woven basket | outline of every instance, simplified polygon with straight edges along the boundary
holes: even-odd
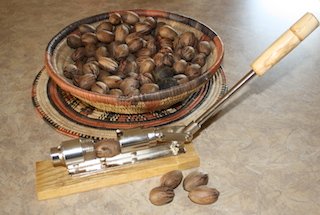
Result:
[[[60,88],[92,106],[105,111],[128,114],[144,113],[167,108],[185,99],[196,91],[208,81],[220,66],[223,56],[224,50],[222,42],[215,32],[203,24],[191,18],[168,12],[152,10],[131,10],[139,14],[141,18],[149,16],[155,17],[159,21],[170,24],[179,34],[186,31],[191,31],[201,40],[208,40],[213,48],[212,53],[208,56],[206,65],[203,66],[203,71],[201,76],[187,83],[153,93],[143,94],[136,96],[122,96],[118,97],[111,95],[104,95],[85,90],[75,86],[63,76],[63,67],[68,63],[72,62],[71,56],[72,50],[67,46],[66,37],[77,29],[79,25],[87,23],[95,26],[108,18],[111,13],[117,12],[121,14],[126,11],[114,11],[86,18],[73,23],[68,26],[58,33],[49,43],[46,50],[45,59],[46,70],[48,74],[56,83]]]

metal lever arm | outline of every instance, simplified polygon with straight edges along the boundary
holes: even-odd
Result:
[[[249,81],[257,74],[252,70],[249,72],[239,81],[220,99],[214,104],[203,114],[195,120],[189,123],[183,130],[183,132],[190,132],[191,134],[195,134],[196,132],[200,130],[201,126],[210,118],[216,114],[222,107],[225,102],[236,92]]]
[[[269,47],[251,64],[252,70],[249,72],[239,81],[219,100],[215,104],[211,106],[207,112],[202,115],[197,119],[185,127],[184,132],[189,132],[193,134],[197,132],[201,127],[203,123],[218,112],[226,101],[245,84],[250,80],[256,75],[261,76],[290,52],[306,38],[310,34],[319,26],[319,22],[315,16],[311,13],[307,13],[302,17],[295,23],[284,33]]]

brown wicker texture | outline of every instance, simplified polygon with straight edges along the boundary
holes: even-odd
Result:
[[[104,94],[104,95],[85,90],[75,86],[69,80],[64,77],[62,69],[68,63],[72,62],[71,56],[72,50],[66,45],[66,36],[76,30],[79,25],[86,23],[94,25],[98,25],[101,21],[106,20],[111,12],[94,16],[80,20],[68,26],[57,34],[49,43],[46,51],[45,60],[46,69],[49,75],[56,83],[60,88],[87,103],[102,110],[112,112],[129,114],[142,113],[165,109],[183,100],[196,91],[208,81],[220,66],[223,56],[224,50],[222,42],[213,30],[201,23],[188,17],[183,16],[167,12],[151,10],[133,10],[142,18],[148,16],[156,17],[159,21],[168,23],[176,29],[178,33],[189,31],[193,32],[200,40],[205,40],[209,41],[213,49],[212,53],[208,56],[206,65],[203,66],[201,76],[187,83],[154,93],[144,94],[129,97],[125,96],[116,97],[116,96]],[[115,11],[121,13],[125,11]]]
[[[168,109],[150,113],[134,114],[124,114],[105,112],[88,105],[60,89],[48,76],[44,68],[41,70],[36,77],[33,84],[32,97],[33,104],[41,117],[45,121],[55,130],[65,135],[78,138],[78,137],[99,139],[108,138],[115,138],[116,133],[114,131],[117,129],[144,128],[166,126],[185,126],[203,114],[225,94],[227,90],[225,77],[223,69],[221,67],[213,76],[212,80],[205,85],[198,91],[179,104],[174,105]]]

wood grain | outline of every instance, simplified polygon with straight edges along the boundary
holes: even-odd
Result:
[[[178,169],[182,170],[197,167],[200,165],[200,159],[192,144],[188,144],[186,147],[187,152],[179,155],[166,157],[145,161],[139,163],[111,168],[107,171],[88,176],[70,176],[65,167],[53,167],[50,160],[40,161],[36,162],[36,191],[38,199],[42,200],[60,197],[76,193],[88,191],[94,189],[111,186],[143,179],[164,174],[169,171]]]
[[[261,76],[276,64],[284,57],[289,53],[297,46],[299,45],[302,40],[303,40],[319,26],[319,22],[314,15],[310,13],[307,13],[301,18],[284,33],[254,61],[251,65],[252,69],[256,72],[257,75]]]

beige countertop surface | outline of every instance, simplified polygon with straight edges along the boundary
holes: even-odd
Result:
[[[0,214],[187,214],[247,214],[271,214],[319,214],[320,208],[320,56],[320,30],[318,29],[288,56],[263,77],[255,79],[240,92],[201,132],[193,141],[201,159],[200,169],[209,173],[209,185],[220,190],[220,198],[215,204],[204,206],[193,204],[181,186],[175,190],[176,196],[172,203],[161,207],[153,206],[148,200],[148,191],[159,183],[157,177],[45,201],[37,201],[35,189],[35,161],[49,159],[49,148],[57,145],[70,138],[54,131],[36,112],[31,101],[31,92],[32,82],[44,63],[44,52],[47,44],[56,33],[69,24],[82,18],[112,10],[141,8],[165,10],[190,16],[204,23],[216,31],[223,41],[225,46],[224,66],[228,85],[231,86],[250,69],[250,63],[275,39],[307,11],[312,11],[319,19],[320,9],[320,2],[316,0],[294,1],[276,0],[247,0],[165,1],[161,0],[153,1],[136,0],[132,1],[42,1],[38,0],[22,1],[0,1],[0,69],[0,102],[0,119],[1,123],[0,136],[0,184]],[[190,170],[182,172],[186,175]]]

